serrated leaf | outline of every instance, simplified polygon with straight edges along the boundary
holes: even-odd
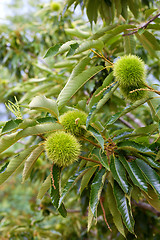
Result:
[[[160,163],[156,161],[156,158],[155,160],[150,157],[146,156],[144,160],[152,167],[155,168],[160,169]]]
[[[158,10],[159,9],[155,9],[151,8],[150,9],[146,9],[145,12],[145,19],[146,19],[154,12]]]
[[[67,83],[59,95],[57,100],[58,106],[59,109],[63,107],[76,92],[92,77],[99,72],[105,67],[101,66],[98,66],[89,68],[85,70],[86,64],[85,67],[83,63],[87,61],[88,63],[88,59],[83,59],[76,67],[76,71],[74,71],[74,72],[69,79]],[[83,68],[82,70],[82,66],[83,64]],[[80,68],[80,69],[78,68],[79,66]],[[75,75],[76,73],[76,77]]]
[[[97,140],[101,147],[104,152],[104,140],[101,134],[94,128],[90,125],[88,126],[88,130],[93,137]]]
[[[108,183],[107,188],[106,195],[109,209],[113,217],[113,221],[119,232],[125,237],[125,233],[124,228],[122,221],[121,216],[117,208],[116,202],[113,192],[112,188],[110,183]]]
[[[118,83],[116,84],[115,85],[110,87],[111,88],[108,88],[104,94],[104,96],[99,102],[94,105],[95,107],[96,105],[96,109],[95,110],[93,106],[88,116],[87,123],[88,124],[95,115],[106,103],[110,98],[114,92],[117,88],[119,84]]]
[[[90,37],[90,33],[88,32],[86,32],[76,28],[65,28],[65,32],[69,35],[84,39],[88,39]]]
[[[150,167],[147,163],[140,159],[136,159],[136,162],[139,167],[147,180],[150,185],[154,188],[158,195],[159,194],[160,196],[160,177],[153,168]]]
[[[125,54],[134,54],[135,52],[136,43],[133,35],[127,35],[123,37],[124,41],[124,50]]]
[[[62,202],[71,189],[72,189],[79,179],[83,177],[82,176],[91,168],[86,168],[88,169],[84,169],[79,171],[74,174],[74,176],[71,176],[65,186],[63,190],[62,189],[62,193],[59,201],[58,207],[59,206],[63,203]]]
[[[39,123],[46,123],[50,122],[54,123],[57,122],[57,119],[53,117],[41,117],[43,118],[38,118],[35,120]]]
[[[18,119],[14,119],[16,120],[10,120],[6,122],[2,129],[1,133],[4,133],[9,132],[13,130],[19,126],[19,124],[24,120]]]
[[[135,109],[146,102],[150,99],[152,99],[152,97],[148,96],[147,97],[137,101],[134,103],[130,105],[129,105],[126,107],[120,112],[116,113],[113,115],[112,116],[107,122],[105,125],[105,127],[106,127],[113,124],[115,122],[120,118],[118,117],[120,117],[131,111]]]
[[[81,43],[77,49],[76,48],[75,54],[79,54],[87,50],[94,48],[99,50],[103,50],[101,49],[105,46],[104,45],[103,41],[99,40],[87,40],[89,41],[85,41]]]
[[[91,210],[91,208],[89,204],[88,211],[88,227],[87,228],[88,232],[89,232],[92,225],[93,220],[94,216]]]
[[[77,40],[71,40],[67,42],[66,42],[60,47],[58,53],[57,51],[57,55],[60,54],[62,54],[69,51],[70,50],[70,46],[77,43],[78,44],[81,42]]]
[[[107,169],[106,170],[110,171],[109,162],[108,164],[108,159],[105,153],[100,150],[102,149],[95,148],[92,152],[92,154],[96,156],[102,165],[103,166]]]
[[[36,149],[33,150],[31,154],[27,159],[25,162],[22,176],[22,183],[27,179],[33,168],[36,161],[40,155],[41,155],[44,150],[44,146],[43,145],[39,145]]]
[[[37,196],[38,199],[42,199],[42,198],[46,192],[47,192],[51,185],[51,175],[49,175],[45,180],[41,186]]]
[[[67,54],[66,57],[68,57],[74,54],[76,50],[79,46],[79,44],[77,43],[72,44],[70,45],[70,49]],[[66,31],[66,30],[65,29],[65,31]]]
[[[143,153],[152,155],[156,155],[152,152],[152,150],[145,146],[141,144],[137,143],[133,141],[129,141],[125,140],[125,141],[118,143],[118,149],[126,150],[130,150],[130,151]]]
[[[141,189],[147,192],[148,190],[147,183],[141,171],[137,165],[135,161],[130,161],[132,162],[127,161],[124,156],[120,155],[119,158],[122,163],[127,171],[130,177],[134,184],[140,188]]]
[[[30,148],[25,150],[10,160],[9,164],[8,164],[7,168],[4,172],[0,174],[0,184],[1,184],[7,180],[12,174],[16,172],[18,168],[19,168],[23,165],[25,160],[29,157],[32,152],[37,146],[37,145],[31,147]]]
[[[118,209],[121,214],[123,221],[128,230],[133,234],[134,234],[134,220],[133,218],[131,209],[130,204],[128,198],[125,197],[125,194],[119,186],[117,182],[115,180],[114,182],[114,186],[113,190],[117,205]]]
[[[3,136],[0,139],[0,153],[6,150],[7,149],[19,140],[24,137],[35,135],[44,134],[50,132],[50,133],[55,131],[58,130],[63,129],[62,125],[61,125],[57,123],[45,123],[41,124],[38,124],[35,126],[30,127],[26,128],[25,129],[18,132]],[[23,122],[22,123],[23,125]]]
[[[58,108],[55,100],[46,98],[45,96],[37,96],[34,98],[33,99],[29,105],[30,108],[33,109],[38,109],[49,112],[50,113],[57,118],[58,118],[59,114]]]
[[[136,20],[138,17],[139,9],[140,5],[139,7],[140,4],[139,1],[129,0],[128,3],[129,7],[135,18]]]
[[[57,167],[59,166],[53,165],[52,168],[51,186],[51,191],[50,195],[51,197],[52,203],[57,209],[63,217],[66,217],[67,216],[67,212],[62,202],[60,206],[59,207],[60,193],[60,182],[59,184],[60,178],[61,168]],[[53,180],[52,178],[53,176]],[[53,181],[54,179],[54,183]]]
[[[96,24],[97,20],[98,14],[99,1],[95,0],[89,0],[87,3],[87,7],[86,5],[87,11],[87,15],[89,20],[92,26],[92,22],[93,20]]]
[[[160,212],[160,199],[159,198],[153,189],[150,187],[148,191],[148,194],[144,193],[143,193],[145,197],[151,206],[156,209],[156,210]]]
[[[90,110],[93,106],[94,105],[100,101],[100,100],[103,96],[104,95],[108,94],[106,93],[108,92],[112,89],[110,88],[107,89],[109,90],[101,93],[100,95],[100,91],[101,91],[109,85],[110,85],[114,77],[113,74],[113,72],[111,72],[104,80],[102,86],[101,86],[96,90],[92,96],[92,97],[89,103],[89,108]],[[99,95],[98,96],[96,95],[99,94]]]
[[[135,34],[137,38],[141,43],[143,46],[148,52],[151,56],[151,57],[155,58],[159,58],[158,57],[154,49],[153,44],[149,41],[148,41],[144,35],[144,33],[140,35],[140,34],[137,33]]]
[[[83,191],[87,186],[91,178],[95,172],[98,166],[96,166],[98,165],[92,162],[89,162],[85,165],[88,167],[90,167],[90,169],[88,169],[88,170],[84,175],[82,178],[80,189],[80,195]]]
[[[127,29],[134,28],[137,26],[133,25],[126,24],[122,25],[118,25],[117,27],[117,25],[112,29],[105,34],[101,37],[100,36],[100,40],[102,40],[106,45],[109,40],[110,42],[110,39],[125,31]]]
[[[60,47],[62,44],[57,44],[53,46],[48,49],[43,58],[51,57],[55,56],[58,52]]]
[[[96,217],[96,211],[97,207],[100,197],[104,182],[105,178],[106,172],[105,168],[103,168],[97,172],[93,180],[91,185],[90,198],[89,202],[91,210],[94,216]]]
[[[111,156],[111,160],[110,167],[113,177],[126,194],[129,194],[131,188],[126,177],[126,172],[123,166],[117,157]]]

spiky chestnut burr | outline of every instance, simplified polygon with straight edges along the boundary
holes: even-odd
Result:
[[[138,56],[134,55],[125,55],[116,61],[113,68],[113,73],[115,77],[115,78],[119,83],[120,89],[122,93],[124,96],[125,97],[132,102],[142,99],[146,95],[146,91],[140,90],[142,91],[136,91],[132,93],[129,92],[137,89],[144,88],[145,88],[145,81],[146,73],[144,63]]]
[[[70,134],[74,134],[76,136],[83,136],[85,134],[85,130],[80,126],[85,125],[86,125],[87,115],[85,112],[78,110],[72,110],[74,111],[69,111],[63,114],[60,118],[60,122],[63,126],[66,131],[72,133]]]
[[[63,131],[58,131],[56,132],[51,134],[47,139],[45,143],[45,147],[47,155],[49,160],[53,161],[54,163],[55,164],[60,167],[65,167],[70,165],[76,161],[78,160],[78,156],[80,155],[80,149],[81,147],[75,136],[72,135]]]

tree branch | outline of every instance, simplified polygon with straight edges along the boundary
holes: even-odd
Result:
[[[146,210],[148,210],[155,214],[159,217],[160,216],[160,212],[158,211],[150,205],[144,202],[140,201],[138,203],[134,200],[132,200],[132,204],[136,205],[137,206]]]
[[[150,23],[160,16],[160,13],[158,14],[152,18],[146,23],[140,27],[139,26],[136,30],[129,33],[124,34],[121,36],[127,36],[132,35],[138,32],[139,29],[143,29],[147,28],[148,24]],[[125,29],[128,31],[132,30],[134,29]]]
[[[127,118],[128,117],[135,123],[140,127],[145,127],[145,126],[139,119],[135,118],[135,116],[131,113],[126,113]]]
[[[134,129],[134,127],[128,122],[121,117],[118,119],[125,125],[130,128]]]

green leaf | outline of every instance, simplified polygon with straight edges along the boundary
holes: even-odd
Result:
[[[85,70],[86,66],[87,65],[83,63],[88,63],[90,59],[86,58],[85,59],[81,59],[83,60],[76,66],[67,83],[59,95],[57,100],[58,106],[59,109],[63,107],[76,92],[92,77],[103,69],[105,68],[102,66],[98,66],[89,68]]]
[[[94,216],[91,210],[91,208],[89,204],[88,211],[88,227],[87,228],[88,232],[89,232],[92,225],[93,220]]]
[[[133,183],[141,189],[147,192],[148,190],[147,183],[140,169],[137,165],[135,161],[130,161],[132,162],[127,161],[124,156],[120,155],[119,158],[122,163],[127,171]]]
[[[137,19],[139,14],[138,15],[139,11],[139,6],[140,8],[139,4],[140,5],[139,1],[129,0],[128,3],[129,7],[135,18],[136,19]]]
[[[83,191],[87,186],[91,178],[95,172],[98,166],[96,166],[98,165],[92,162],[89,162],[85,165],[88,167],[90,167],[87,172],[86,172],[82,178],[80,189],[80,195]]]
[[[110,183],[108,183],[107,188],[106,195],[109,209],[113,217],[113,221],[119,232],[125,237],[125,233],[124,228],[121,217],[120,213],[117,208],[116,202],[113,192],[112,187]]]
[[[51,175],[49,175],[45,180],[41,186],[40,185],[40,189],[37,196],[38,199],[42,199],[42,198],[46,192],[47,192],[51,185]]]
[[[70,49],[67,54],[66,57],[72,56],[75,52],[76,50],[79,46],[79,44],[77,43],[72,44],[70,45]],[[66,31],[66,30],[65,29],[65,31]]]
[[[60,178],[61,168],[57,167],[59,166],[53,165],[52,170],[53,180],[51,176],[51,191],[50,195],[51,197],[52,203],[57,209],[63,217],[66,217],[67,215],[67,213],[63,204],[63,202],[59,207],[60,193],[60,182],[59,184]],[[54,179],[54,183],[53,181]],[[53,186],[54,184],[54,188]]]
[[[147,50],[151,57],[155,58],[159,58],[158,57],[155,51],[152,43],[148,40],[147,39],[144,34],[144,33],[140,35],[137,33],[135,34],[137,38],[141,43],[146,50]]]
[[[93,137],[97,140],[101,147],[104,152],[104,140],[101,134],[94,128],[90,125],[88,126],[88,130]]]
[[[124,50],[125,54],[135,54],[135,51],[136,43],[133,35],[126,35],[128,36],[124,36],[123,41],[124,39]]]
[[[127,150],[129,150],[135,152],[140,152],[142,153],[154,155],[154,152],[153,154],[152,150],[145,146],[141,144],[137,143],[133,141],[126,141],[128,140],[118,143],[118,149]]]
[[[89,202],[91,210],[94,216],[96,217],[96,211],[97,207],[100,197],[104,182],[106,174],[105,175],[106,171],[105,168],[103,168],[97,172],[92,182],[90,194],[90,198]]]
[[[28,177],[32,170],[36,161],[40,155],[41,155],[44,150],[44,146],[43,145],[39,145],[38,147],[33,150],[31,154],[27,159],[25,162],[22,176],[22,183],[24,183],[24,182]]]
[[[139,167],[147,180],[150,185],[154,188],[158,195],[159,194],[160,196],[160,177],[156,172],[156,171],[151,168],[147,163],[140,159],[136,159],[136,162]]]
[[[110,98],[114,92],[117,88],[119,84],[118,83],[116,84],[115,85],[108,88],[105,93],[104,97],[97,103],[93,106],[88,116],[87,120],[87,124],[89,124],[89,123],[94,116],[106,103]],[[96,105],[96,110],[95,108]]]
[[[70,40],[72,41],[65,42],[59,49],[59,50],[56,55],[65,53],[66,52],[70,51],[70,46],[74,44],[78,44],[81,42],[77,40]]]
[[[87,5],[87,15],[89,20],[92,26],[92,21],[96,22],[95,23],[97,22],[98,12],[99,2],[100,4],[99,0],[88,0]]]
[[[88,39],[90,37],[90,33],[88,32],[86,32],[76,28],[65,28],[65,32],[69,35],[84,39]]]
[[[64,188],[62,191],[62,192],[59,202],[58,206],[59,206],[63,203],[62,202],[71,189],[72,189],[79,179],[83,177],[82,176],[91,168],[86,168],[88,169],[84,169],[77,172],[70,178],[69,179]]]
[[[99,91],[101,91],[109,85],[110,85],[114,77],[113,74],[113,70],[104,80],[102,86],[97,89],[92,96],[92,97],[89,103],[89,110],[90,108],[90,111],[93,106],[94,105],[100,101],[100,99],[104,96],[102,95],[106,95],[112,88],[110,88],[109,86],[108,91],[102,92],[103,93],[99,94],[101,92]],[[98,94],[100,95],[96,96]]]
[[[113,177],[118,183],[123,190],[126,194],[130,194],[129,193],[131,189],[131,188],[126,177],[126,172],[123,166],[117,157],[111,156],[111,160],[110,167]]]
[[[146,102],[150,99],[152,99],[152,97],[148,96],[147,97],[137,101],[134,103],[130,105],[129,105],[122,110],[122,111],[117,113],[113,115],[112,116],[105,125],[105,127],[106,127],[113,124],[115,122],[120,118],[118,117],[120,117],[131,111],[135,109]]]
[[[152,167],[155,168],[160,169],[160,163],[150,157],[146,156],[144,160]]]
[[[35,146],[33,146],[28,149],[24,150],[24,151],[13,158],[11,159],[8,165],[6,170],[2,173],[0,175],[0,184],[1,184],[7,180],[11,175],[17,171],[17,169],[21,167],[22,166],[23,166],[25,160],[29,157],[32,152],[37,146],[36,144]]]
[[[7,121],[2,129],[2,132],[0,133],[6,133],[11,131],[18,127],[19,125],[22,121],[21,119],[14,119],[16,120],[11,120]]]
[[[114,182],[114,188],[113,190],[117,205],[118,209],[122,216],[123,221],[128,230],[133,234],[134,234],[134,220],[133,218],[131,209],[130,204],[128,198],[125,197],[125,194],[119,186],[117,182],[115,180]]]
[[[57,118],[58,118],[59,114],[58,108],[55,100],[46,98],[45,96],[37,96],[34,98],[33,99],[29,105],[29,106],[31,109],[35,109],[46,111],[50,113]]]
[[[100,36],[100,40],[102,40],[106,45],[108,41],[111,41],[109,40],[115,36],[119,36],[117,35],[123,32],[127,29],[135,28],[136,27],[135,25],[123,24],[124,25],[120,25],[116,26],[112,29],[111,30],[106,32],[106,34],[104,34],[101,38]]]
[[[85,41],[81,43],[77,49],[76,48],[75,54],[79,54],[87,50],[89,50],[93,48],[100,50],[102,50],[102,49],[104,46],[104,44],[102,40],[87,40],[89,41]]]
[[[154,12],[158,10],[159,9],[155,9],[151,8],[146,10],[145,11],[145,19],[147,20],[148,17]]]
[[[0,153],[6,150],[7,149],[19,140],[24,137],[35,135],[46,134],[44,133],[49,133],[53,132],[57,130],[63,129],[62,125],[61,125],[57,123],[45,123],[41,124],[37,124],[36,126],[29,127],[16,133],[14,133],[7,135],[1,137],[0,140]],[[22,123],[23,125],[23,122]]]
[[[94,153],[98,158],[100,162],[102,165],[103,166],[107,169],[106,170],[110,171],[109,162],[107,157],[105,153],[100,150],[102,149],[95,149],[95,151],[93,151],[93,155]],[[95,152],[96,150],[96,154]]]
[[[150,187],[148,191],[148,194],[144,193],[143,193],[145,197],[151,206],[156,209],[156,210],[160,212],[160,199],[159,198],[153,189]]]
[[[51,57],[55,56],[58,52],[60,47],[62,44],[57,44],[53,46],[48,49],[43,58]]]

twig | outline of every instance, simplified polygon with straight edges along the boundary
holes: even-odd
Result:
[[[51,167],[51,173],[52,185],[55,190],[56,188],[54,184],[53,172],[52,168],[53,169],[54,162]]]
[[[78,157],[87,161],[93,162],[98,164],[101,165],[101,163],[100,162],[93,159],[88,158],[81,156]]]
[[[100,202],[103,214],[104,219],[107,226],[110,231],[112,232],[112,230],[109,225],[107,221],[104,207],[102,202],[102,198],[100,198]]]
[[[127,118],[128,117],[135,123],[140,127],[145,127],[145,126],[139,119],[135,118],[135,116],[131,113],[126,113]]]
[[[130,128],[134,129],[134,127],[128,122],[121,117],[118,119],[125,125]]]
[[[160,216],[160,212],[155,209],[150,205],[144,202],[140,201],[138,203],[134,200],[132,200],[132,204],[133,204],[146,210],[148,210],[155,214],[159,217]]]
[[[104,88],[96,95],[94,96],[97,97],[98,96],[110,87],[114,85],[117,81],[114,81],[114,82],[110,84],[106,87]]]
[[[92,49],[89,49],[100,58],[104,59],[106,61],[110,64],[113,65],[113,63],[111,62],[102,55],[98,54],[97,52]]]
[[[146,23],[140,27],[138,27],[135,31],[121,35],[123,36],[127,36],[132,35],[138,32],[139,29],[143,29],[147,28],[148,24],[150,23],[160,16],[160,13],[158,14],[152,18]],[[129,31],[132,30],[134,29],[132,29],[125,29]]]
[[[91,144],[99,148],[101,148],[101,146],[88,139],[84,137],[82,137],[79,139],[90,142]]]

